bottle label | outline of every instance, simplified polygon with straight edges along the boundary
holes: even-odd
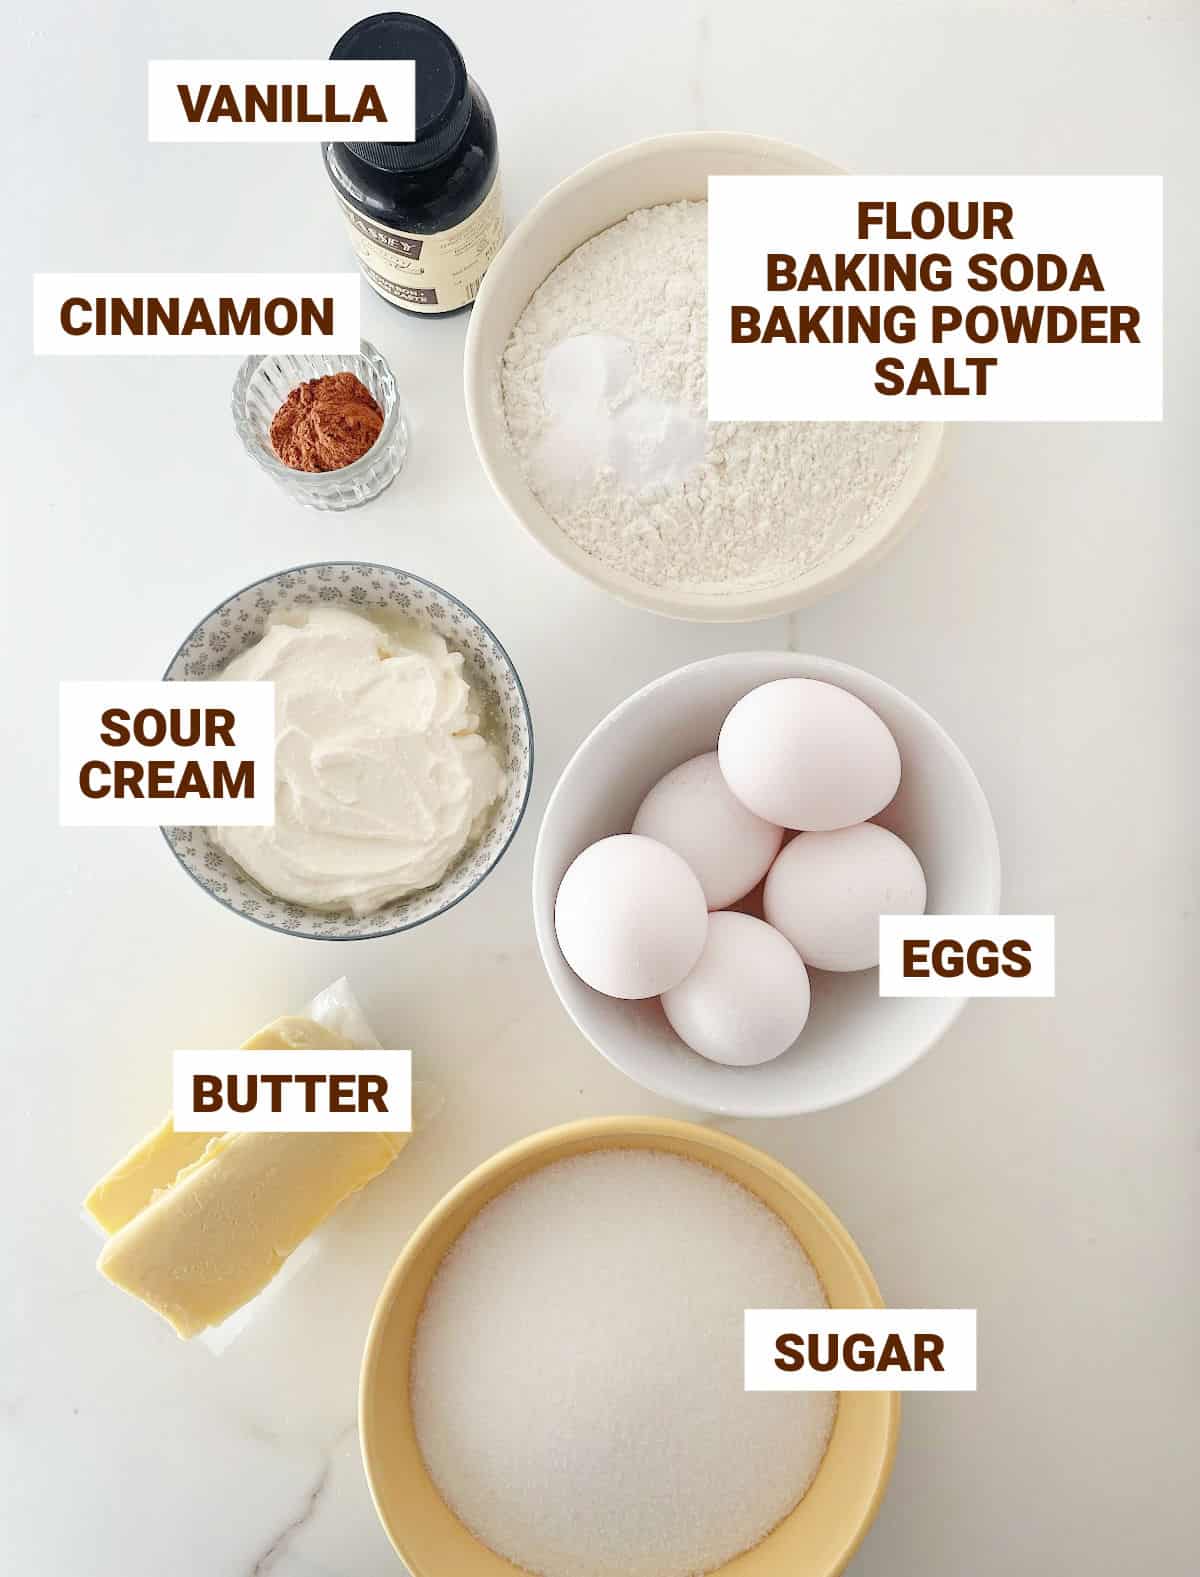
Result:
[[[500,247],[503,234],[501,183],[498,175],[482,203],[464,220],[452,228],[432,234],[419,235],[383,225],[361,214],[338,196],[350,230],[352,244],[362,270],[371,286],[388,301],[416,312],[445,313],[474,302],[487,267]]]

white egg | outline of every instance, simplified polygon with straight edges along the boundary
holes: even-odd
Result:
[[[779,932],[762,921],[740,913],[718,913],[710,916],[706,944],[694,969],[677,987],[662,994],[663,1010],[676,1033],[690,1048],[712,1061],[732,1066],[758,1065],[779,1056],[792,1045],[805,1025],[811,1004],[807,969],[797,952]]]
[[[762,879],[781,846],[783,831],[755,815],[731,792],[720,769],[716,751],[693,758],[671,771],[647,794],[633,822],[633,833],[653,838],[672,848],[686,861],[700,881],[709,910],[722,909],[742,898]]]
[[[919,860],[902,840],[883,827],[868,823],[835,831],[802,833],[785,847],[769,873],[763,894],[766,920],[786,936],[810,967],[839,972],[865,970],[879,965],[878,917],[886,913],[924,913],[927,886]]]
[[[560,883],[555,904],[555,928],[561,950],[572,970],[594,989],[619,999],[639,999],[655,996],[677,985],[693,968],[703,948],[708,922],[707,908],[699,881],[678,853],[651,838],[629,834],[609,837],[586,848],[571,864]]]
[[[900,753],[888,728],[869,706],[842,688],[817,680],[790,678],[768,683],[750,692],[731,709],[721,730],[718,748],[720,767],[731,790],[752,812],[771,823],[799,830],[831,830],[860,823],[879,813],[895,795],[901,776]]]

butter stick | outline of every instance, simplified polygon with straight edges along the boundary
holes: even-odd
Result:
[[[410,1135],[374,1133],[178,1134],[169,1118],[96,1185],[85,1205],[111,1235],[97,1262],[101,1274],[163,1315],[182,1338],[190,1338],[226,1319],[265,1288],[299,1244],[347,1198],[389,1166]],[[243,1050],[350,1049],[348,1042],[307,1018],[288,1017],[277,1020],[244,1043]]]
[[[118,1231],[151,1202],[155,1194],[171,1186],[180,1172],[200,1159],[215,1137],[208,1133],[176,1133],[170,1114],[161,1124],[141,1141],[95,1185],[84,1201],[84,1207],[107,1235]],[[244,1050],[350,1049],[350,1043],[306,1017],[284,1016],[268,1025],[242,1044]]]
[[[221,1136],[165,1191],[108,1240],[97,1266],[110,1281],[154,1308],[185,1339],[218,1324],[263,1290],[297,1246],[349,1196],[391,1165],[408,1135],[368,1134],[268,1134],[232,1133]]]

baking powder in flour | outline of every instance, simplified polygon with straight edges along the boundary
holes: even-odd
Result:
[[[819,564],[875,520],[903,481],[915,454],[918,424],[706,423],[706,299],[707,203],[682,201],[635,212],[579,247],[538,288],[515,326],[502,359],[501,389],[508,430],[526,480],[541,503],[575,543],[610,568],[657,587],[710,593],[769,588]]]

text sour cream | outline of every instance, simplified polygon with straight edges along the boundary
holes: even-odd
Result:
[[[438,635],[414,625],[396,636],[365,616],[335,608],[279,614],[258,643],[228,664],[222,679],[274,681],[277,712],[275,825],[213,828],[212,840],[262,886],[280,898],[311,908],[349,909],[359,916],[438,882],[468,843],[481,833],[491,808],[502,794],[506,779],[495,750],[479,733],[480,719],[458,655]]]

